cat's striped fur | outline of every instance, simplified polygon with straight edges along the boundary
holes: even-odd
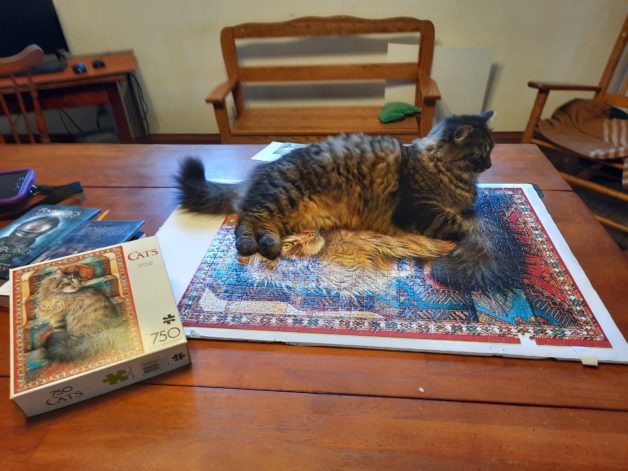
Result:
[[[42,280],[37,293],[37,319],[48,321],[53,329],[44,342],[45,357],[50,361],[65,362],[81,360],[105,350],[115,350],[128,342],[128,327],[123,321],[123,317],[114,303],[99,289],[95,287],[83,286],[77,274],[73,272],[65,273],[60,269],[56,269]]]
[[[183,162],[177,178],[182,208],[201,213],[237,212],[236,247],[240,255],[250,255],[257,252],[270,259],[280,256],[282,237],[309,229],[330,229],[367,230],[393,236],[405,232],[427,235],[426,244],[432,244],[435,256],[447,253],[451,246],[436,239],[459,240],[464,237],[473,218],[472,206],[476,197],[477,174],[491,166],[490,157],[493,143],[487,123],[493,112],[479,115],[449,117],[437,124],[426,138],[416,140],[411,146],[403,146],[392,136],[343,135],[293,150],[280,159],[257,167],[247,181],[240,185],[230,185],[205,181],[203,164],[197,159],[189,158]]]

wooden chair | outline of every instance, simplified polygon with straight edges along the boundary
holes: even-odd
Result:
[[[40,142],[50,142],[46,122],[40,107],[37,91],[29,70],[43,61],[44,54],[41,48],[35,45],[30,45],[16,55],[0,59],[0,78],[8,78],[13,86],[7,89],[0,89],[0,112],[7,118],[13,142],[19,144],[23,141],[17,126],[20,118],[23,120],[29,143],[36,143],[36,138],[28,114],[29,109],[33,111]],[[4,136],[0,135],[0,143],[6,143]],[[16,76],[20,73],[25,73],[25,78]],[[15,113],[18,118],[13,118]]]
[[[221,46],[228,79],[214,89],[206,99],[213,107],[223,143],[266,143],[273,140],[305,142],[318,140],[339,133],[362,132],[370,134],[393,134],[406,143],[428,133],[431,128],[436,100],[440,99],[439,89],[429,75],[432,63],[434,47],[434,26],[430,21],[404,17],[384,19],[363,19],[347,16],[307,17],[277,23],[249,23],[223,28],[221,32]],[[251,107],[246,104],[243,89],[248,84],[287,85],[291,83],[354,83],[355,82],[393,80],[414,82],[416,86],[415,104],[423,109],[419,115],[396,123],[382,124],[377,117],[382,106],[340,106],[274,107]],[[341,37],[363,38],[379,34],[397,34],[420,36],[420,50],[416,61],[404,63],[333,63],[327,64],[246,66],[241,63],[236,42],[242,40],[275,40],[279,38],[294,38],[313,41],[322,38],[329,47],[328,54],[336,54],[334,38]],[[227,112],[227,98],[230,94],[234,99],[235,115],[232,125]],[[310,100],[316,102],[316,96]]]
[[[599,160],[563,147],[551,141],[542,135],[539,130],[539,124],[543,109],[550,91],[589,91],[594,92],[593,101],[616,107],[628,107],[628,98],[626,94],[628,86],[628,78],[624,76],[619,91],[614,93],[608,90],[622,56],[628,39],[628,15],[627,17],[612,50],[598,85],[582,85],[532,81],[527,83],[529,87],[537,89],[537,93],[534,105],[531,111],[522,141],[536,144],[540,146],[595,163],[586,170],[577,175],[561,172],[561,174],[570,185],[594,191],[626,203],[628,202],[628,193],[590,180],[600,169],[606,168],[615,173],[621,172],[624,165],[622,160]],[[599,215],[594,215],[602,224],[628,234],[628,227],[624,223],[615,221]]]

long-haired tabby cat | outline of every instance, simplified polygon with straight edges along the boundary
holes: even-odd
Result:
[[[123,348],[128,342],[128,328],[124,322],[122,315],[114,303],[98,288],[83,285],[77,273],[73,272],[66,273],[60,269],[56,269],[43,279],[36,294],[37,298],[37,317],[50,323],[54,329],[44,342],[45,357],[50,361],[65,362],[81,360],[106,350]]]
[[[479,115],[451,116],[438,123],[426,137],[415,141],[409,146],[403,146],[391,136],[343,135],[293,150],[278,160],[257,167],[244,184],[232,185],[206,181],[202,162],[190,157],[182,163],[177,179],[182,207],[192,212],[209,213],[237,212],[238,222],[235,229],[236,247],[240,255],[247,256],[258,252],[266,258],[274,259],[281,255],[282,240],[285,236],[309,229],[330,229],[367,230],[393,236],[406,232],[427,236],[424,242],[432,247],[432,257],[444,255],[451,250],[451,245],[437,239],[456,241],[463,238],[471,226],[478,174],[491,166],[490,153],[494,145],[487,123],[494,113],[490,111]]]

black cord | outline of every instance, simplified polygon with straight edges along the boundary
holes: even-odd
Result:
[[[102,130],[101,121],[100,123],[101,115],[102,105],[99,105],[97,109],[96,118],[96,126],[98,131],[100,131]]]
[[[63,120],[63,115],[61,114],[61,110],[58,110],[59,117],[62,124],[67,134],[73,138],[75,137],[71,131],[69,129],[64,119]]]
[[[135,85],[139,95],[141,110],[141,117],[145,125],[147,134],[149,136],[151,135],[149,122],[148,117],[149,108],[144,98],[143,90],[138,79],[134,74],[130,74],[131,80]]]
[[[60,109],[59,111],[65,115],[76,128],[79,132],[80,134],[84,134],[84,132],[80,126],[75,122],[65,109]],[[61,118],[61,119],[65,127],[65,124],[63,120],[63,118]],[[67,126],[66,129],[67,131]]]

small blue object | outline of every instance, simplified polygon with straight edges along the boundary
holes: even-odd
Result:
[[[87,69],[84,63],[78,63],[73,65],[72,66],[72,70],[77,74],[87,73]]]

